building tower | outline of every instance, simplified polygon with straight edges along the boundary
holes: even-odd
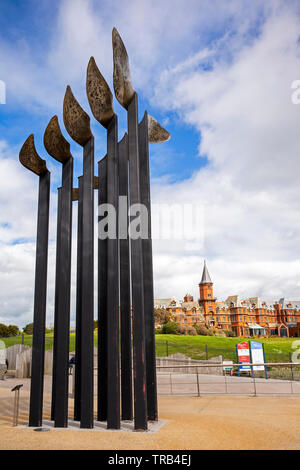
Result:
[[[201,281],[199,285],[200,295],[199,304],[203,307],[205,320],[206,325],[210,327],[212,326],[216,326],[216,299],[213,295],[213,284],[208,271],[205,260],[203,270]]]

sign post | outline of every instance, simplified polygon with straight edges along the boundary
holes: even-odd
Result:
[[[250,343],[251,357],[251,362],[255,364],[264,364],[265,360],[264,345],[265,344],[252,340],[248,343]],[[266,367],[263,365],[256,365],[252,367],[253,371],[258,370],[264,370],[266,379],[268,378],[267,373]]]
[[[238,367],[238,375],[240,375],[240,371],[251,371],[250,362],[251,362],[250,358],[250,354],[249,343],[248,344],[247,340],[236,345],[237,357],[237,363],[242,365]]]

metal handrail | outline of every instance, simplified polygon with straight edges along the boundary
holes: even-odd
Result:
[[[219,363],[211,363],[195,365],[195,364],[188,365],[188,364],[177,365],[157,366],[156,367],[157,369],[170,368],[182,368],[187,367],[185,368],[217,367],[234,367],[234,366],[238,367],[247,366],[251,367],[260,366],[290,366],[288,367],[295,366],[300,366],[300,362],[276,363],[277,362],[267,363],[261,363],[263,362],[257,363],[237,363],[230,364],[221,362]]]

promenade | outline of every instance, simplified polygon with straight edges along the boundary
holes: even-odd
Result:
[[[31,428],[12,428],[13,394],[10,390],[16,379],[10,379],[0,384],[0,449],[109,449],[113,450],[132,449],[141,450],[146,449],[161,450],[168,449],[172,450],[181,449],[187,450],[202,449],[300,449],[300,397],[294,396],[281,397],[215,396],[192,397],[184,396],[159,396],[159,418],[167,422],[155,433],[120,432],[112,431],[98,432],[85,430],[76,431],[53,429],[45,433],[36,433]],[[19,424],[25,426],[28,421],[29,395],[29,379],[23,379],[18,381],[25,384],[21,391]],[[49,392],[50,378],[45,379],[44,417],[50,419],[50,396]],[[70,398],[70,418],[72,414],[73,400]]]

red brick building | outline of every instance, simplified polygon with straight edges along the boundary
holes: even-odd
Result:
[[[272,335],[300,337],[300,301],[287,301],[283,298],[276,302],[265,302],[256,297],[240,300],[238,295],[229,296],[225,301],[218,302],[213,293],[213,283],[210,276],[205,261],[202,276],[199,286],[199,290],[200,296],[198,301],[194,301],[193,296],[186,294],[183,301],[178,301],[174,298],[164,299],[155,299],[155,308],[164,308],[170,312],[172,316],[172,320],[183,325],[192,325],[197,324],[205,326],[209,328],[212,327],[234,332],[238,336],[268,336]]]

